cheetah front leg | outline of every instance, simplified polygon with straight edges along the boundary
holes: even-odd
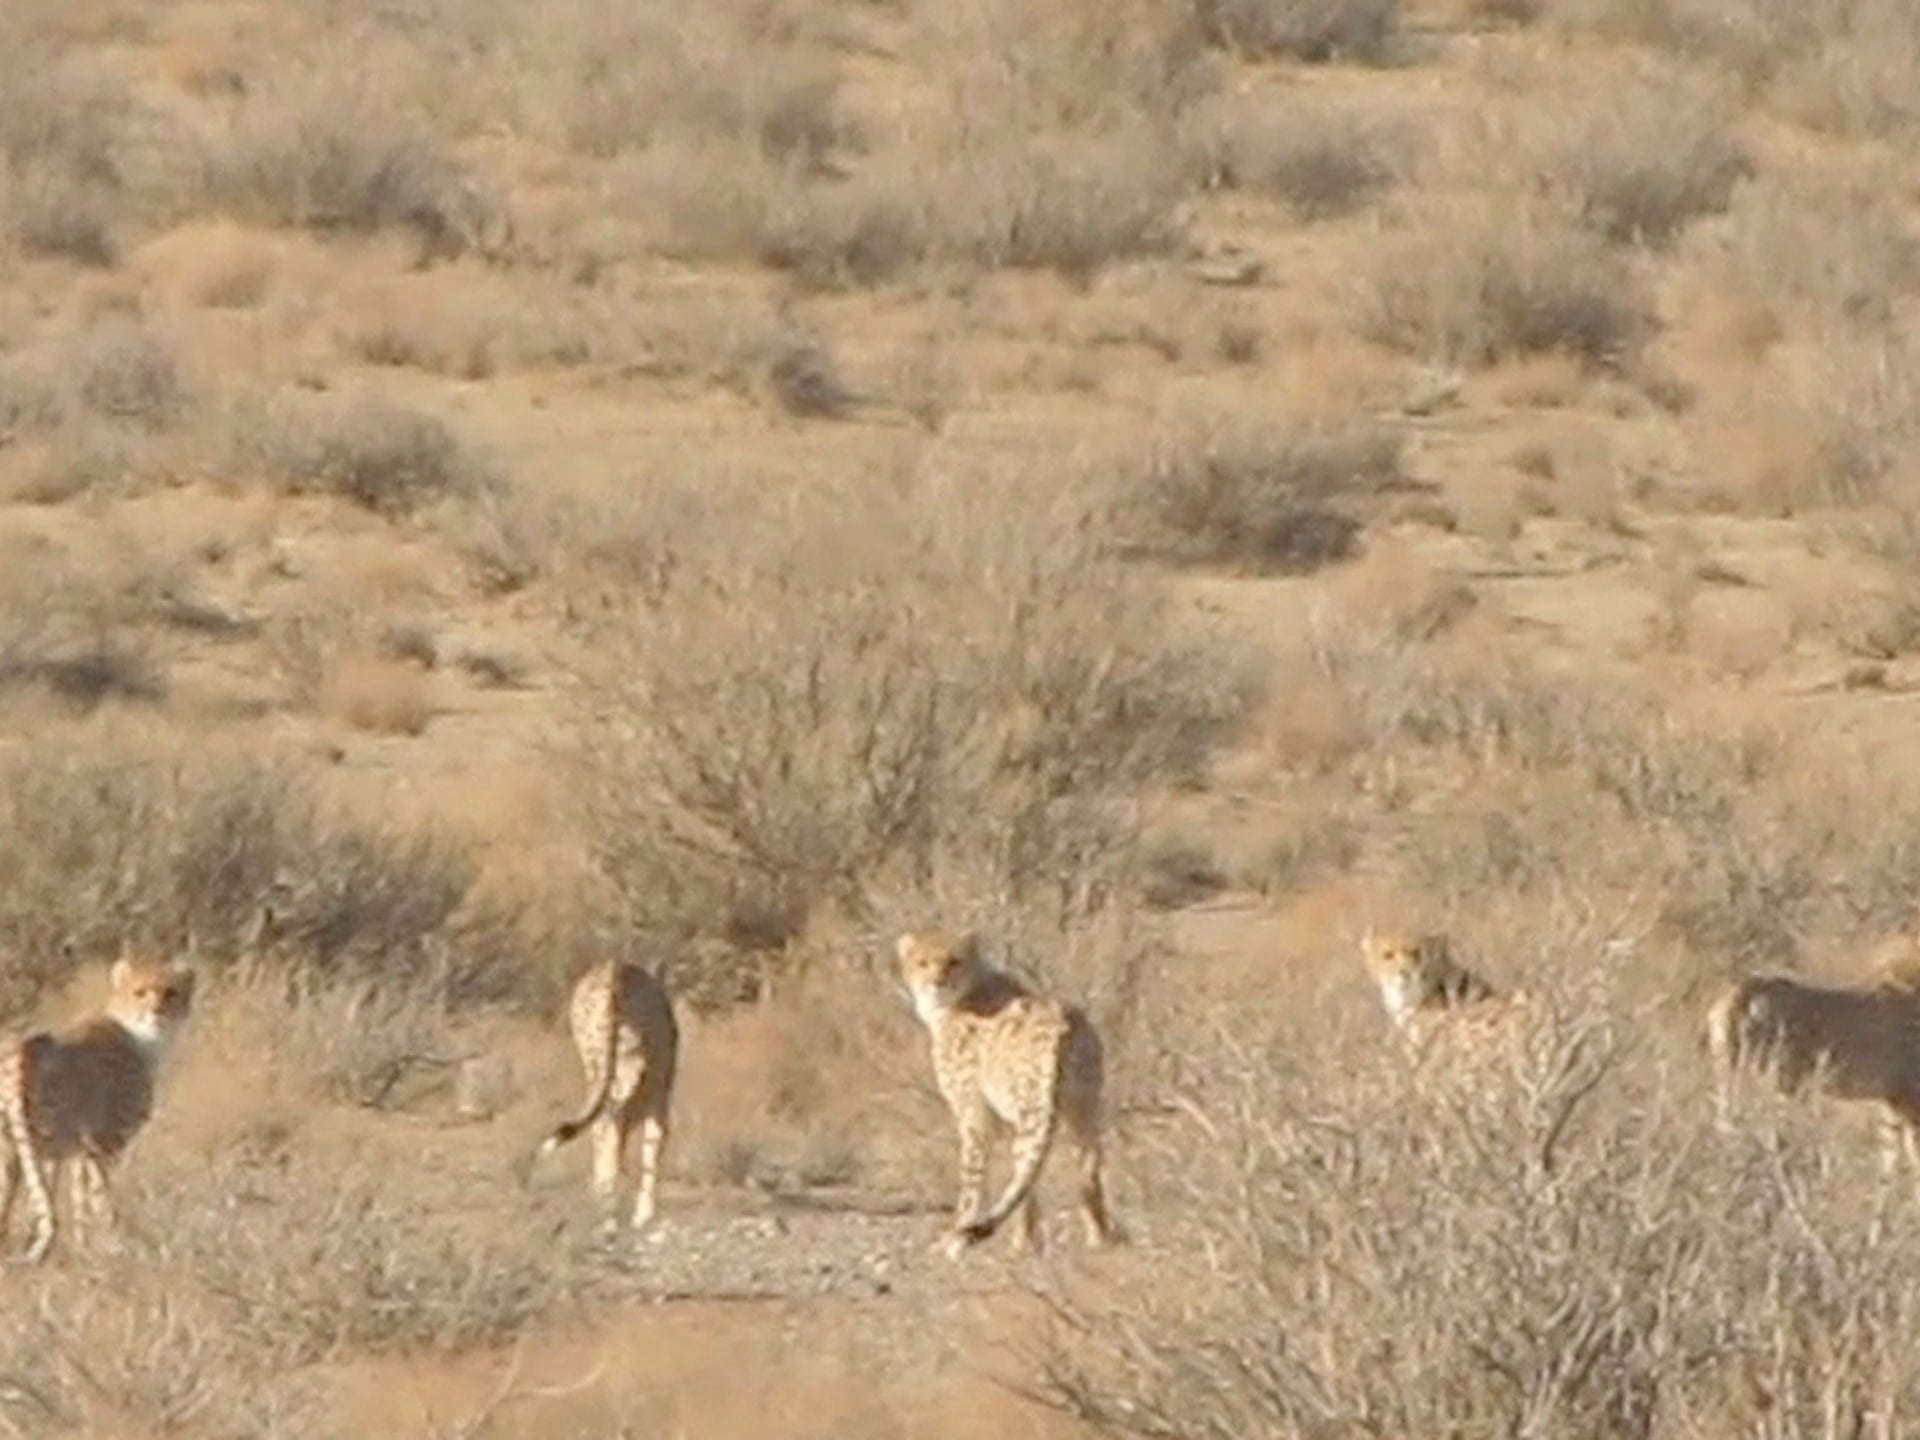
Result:
[[[20,1159],[22,1184],[32,1224],[31,1238],[23,1257],[27,1264],[39,1264],[45,1260],[56,1238],[57,1224],[53,1192],[43,1163],[38,1156],[22,1155]]]
[[[96,1236],[118,1228],[118,1217],[111,1190],[108,1163],[104,1157],[90,1153],[83,1153],[73,1160],[71,1187],[76,1236],[83,1223],[89,1234]]]

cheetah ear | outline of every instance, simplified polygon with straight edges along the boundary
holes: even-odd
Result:
[[[903,962],[910,958],[915,946],[915,937],[910,933],[902,933],[897,937],[894,947],[895,956],[898,961]]]
[[[116,990],[122,988],[130,978],[132,971],[132,964],[125,952],[113,962],[109,971],[109,983]]]
[[[981,940],[978,932],[970,929],[961,933],[955,938],[951,952],[955,958],[969,962],[979,959]]]
[[[175,965],[173,977],[174,985],[182,1001],[191,1001],[197,978],[197,972],[193,966],[184,964]]]

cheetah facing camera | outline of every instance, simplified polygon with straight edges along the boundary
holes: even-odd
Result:
[[[1379,936],[1368,933],[1362,940],[1362,955],[1391,1021],[1416,1056],[1424,1056],[1443,1038],[1473,1046],[1483,1046],[1512,1031],[1531,1010],[1531,998],[1524,993],[1503,994],[1455,958],[1448,938],[1437,933],[1417,936],[1396,933]]]
[[[636,1231],[646,1228],[656,1214],[658,1171],[667,1140],[679,1036],[669,997],[657,978],[641,967],[616,961],[595,966],[576,982],[569,1008],[569,1025],[587,1081],[587,1101],[580,1115],[555,1127],[519,1168],[523,1184],[529,1178],[533,1162],[593,1127],[591,1190],[602,1202],[612,1204],[625,1151],[634,1128],[639,1128],[641,1174],[629,1226]],[[617,1225],[617,1214],[608,1214],[609,1227]]]
[[[90,1222],[110,1222],[113,1217],[108,1172],[151,1115],[159,1063],[189,1016],[194,985],[192,969],[123,955],[110,969],[110,997],[105,1010],[60,1033],[36,1032],[19,1041],[0,1063],[0,1128],[4,1133],[5,1162],[0,1172],[0,1235],[4,1235],[19,1189],[24,1188],[34,1227],[25,1260],[37,1264],[47,1256],[57,1234],[53,1189],[65,1161],[76,1161],[73,1182],[76,1229],[83,1213]]]
[[[1082,1011],[1030,993],[1014,979],[981,963],[975,937],[922,932],[902,934],[895,945],[899,974],[930,1037],[936,1083],[953,1116],[959,1139],[959,1185],[954,1224],[942,1247],[952,1259],[993,1234],[1018,1208],[1023,1216],[1018,1238],[1023,1249],[1038,1249],[1040,1242],[1035,1186],[1057,1129],[1063,1123],[1081,1158],[1079,1207],[1088,1243],[1098,1248],[1117,1238],[1108,1215],[1102,1177],[1101,1102],[1103,1059],[1098,1035]],[[1012,1176],[990,1210],[980,1213],[990,1135],[997,1122],[1011,1128]]]

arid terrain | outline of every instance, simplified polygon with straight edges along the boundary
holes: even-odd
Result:
[[[50,1023],[96,1004],[123,945],[192,957],[203,983],[154,1120],[118,1177],[121,1233],[0,1274],[0,1429],[19,1436],[880,1437],[1899,1437],[1920,1417],[1920,1222],[1912,1175],[1881,1176],[1864,1107],[1746,1095],[1733,1132],[1715,1129],[1698,1015],[1713,984],[1762,969],[1857,980],[1920,902],[1920,8],[1897,0],[578,0],[5,0],[0,41],[0,1023]],[[892,935],[926,924],[976,928],[1000,963],[1087,1006],[1108,1040],[1116,1249],[1086,1252],[1052,1174],[1047,1254],[939,1256],[955,1150],[913,1013],[887,969]],[[641,1236],[601,1236],[582,1144],[515,1178],[515,1163],[581,1096],[562,1011],[574,975],[608,953],[653,965],[678,997],[684,1050],[659,1223]],[[1412,1074],[1358,959],[1366,929],[1442,930],[1492,983],[1540,996],[1550,1022],[1470,1087]]]

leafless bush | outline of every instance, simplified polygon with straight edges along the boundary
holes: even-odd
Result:
[[[1199,163],[1212,184],[1277,194],[1304,220],[1338,216],[1363,206],[1391,184],[1395,174],[1394,140],[1378,124],[1351,108],[1316,103],[1297,95],[1289,95],[1286,103],[1238,99],[1211,107],[1194,124]]]
[[[190,940],[208,961],[232,960],[256,934],[263,906],[271,907],[270,954],[277,965],[338,976],[439,976],[449,996],[462,1001],[507,988],[514,920],[474,896],[475,870],[470,857],[449,843],[372,828],[325,806],[298,772],[214,756],[198,759],[138,743],[94,750],[57,737],[27,747],[6,759],[6,785],[0,791],[0,833],[8,834],[0,935],[15,961],[4,1003],[16,1015],[79,961],[110,956],[128,939],[173,953]]]
[[[1910,134],[1919,115],[1906,79],[1920,50],[1920,25],[1911,9],[1893,0],[1849,0],[1817,10],[1773,0],[1562,0],[1558,7],[1567,22],[1673,51],[1690,60],[1715,65],[1738,77],[1751,91],[1789,114],[1839,133],[1898,137]]]
[[[1561,351],[1594,363],[1617,362],[1635,351],[1649,326],[1650,310],[1634,271],[1568,218],[1562,206],[1532,202],[1510,194],[1454,203],[1430,197],[1409,208],[1407,235],[1387,242],[1366,262],[1357,292],[1361,324],[1375,338],[1446,363],[1478,365],[1529,353]]]
[[[333,494],[385,515],[405,515],[446,497],[479,494],[493,482],[491,472],[463,447],[442,419],[360,392],[342,400],[308,398],[286,390],[238,410],[231,442],[237,463],[258,470],[266,479],[291,492]]]
[[[1289,56],[1311,62],[1338,60],[1368,64],[1387,64],[1398,52],[1401,0],[1196,0],[1195,9],[1212,43],[1253,56]]]
[[[862,911],[876,883],[921,888],[949,861],[963,859],[985,892],[1020,899],[1100,884],[1132,843],[1127,798],[1147,778],[1174,776],[1198,759],[1211,723],[1232,711],[1234,678],[1169,636],[1158,599],[1100,557],[1082,520],[1053,516],[1012,476],[958,478],[924,474],[857,496],[810,492],[758,543],[736,534],[726,568],[706,569],[701,592],[679,591],[683,603],[641,612],[596,647],[610,664],[593,677],[577,756],[584,821],[626,923],[670,937],[680,949],[702,934],[746,949],[779,947],[825,902]]]
[[[0,691],[29,686],[54,695],[84,713],[112,700],[154,702],[166,694],[165,673],[142,622],[151,619],[157,591],[165,587],[165,578],[130,557],[124,570],[95,570],[64,555],[50,555],[22,546],[14,548],[0,576]]]
[[[866,149],[823,174],[736,136],[669,135],[625,162],[615,193],[671,252],[712,256],[753,256],[818,284],[876,284],[926,263],[1051,268],[1083,276],[1113,261],[1161,250],[1175,234],[1174,210],[1186,187],[1177,116],[1208,84],[1187,13],[1169,0],[1140,0],[1091,12],[1059,3],[1013,5],[993,0],[987,5],[922,11],[911,44],[942,82],[899,132],[870,137]]]
[[[157,433],[172,427],[187,413],[193,395],[169,339],[150,325],[127,316],[110,316],[68,340],[55,361],[78,406],[93,416]]]
[[[1817,324],[1877,325],[1891,322],[1895,300],[1920,280],[1920,247],[1891,195],[1892,177],[1881,173],[1854,174],[1805,170],[1769,171],[1737,186],[1724,222],[1701,244],[1716,279],[1739,295]]]
[[[1911,1315],[1920,1236],[1901,1187],[1888,1236],[1869,1241],[1859,1200],[1872,1194],[1870,1155],[1835,1156],[1837,1130],[1773,1103],[1733,1139],[1713,1133],[1700,1064],[1633,1021],[1573,1005],[1509,1062],[1493,1061],[1471,1087],[1412,1081],[1384,1047],[1357,1068],[1316,1037],[1228,1041],[1237,1071],[1209,1117],[1216,1142],[1170,1157],[1158,1181],[1196,1224],[1184,1243],[1215,1261],[1198,1285],[1138,1291],[1089,1311],[1063,1302],[1041,1392],[1105,1433],[1173,1437],[1493,1434],[1671,1437],[1768,1425],[1795,1437],[1872,1424],[1920,1401],[1920,1372],[1898,1347]]]
[[[1309,571],[1352,554],[1367,498],[1401,482],[1402,435],[1389,426],[1361,421],[1339,424],[1292,423],[1267,417],[1217,413],[1172,419],[1164,424],[1145,462],[1122,478],[1122,508],[1150,541],[1192,558],[1228,562],[1271,571]]]
[[[511,224],[502,204],[449,154],[442,143],[376,82],[352,48],[286,68],[230,109],[221,128],[207,138],[205,202],[211,206],[279,225],[355,231],[409,228],[421,239],[421,259],[447,258],[470,251],[493,254],[504,244]]]
[[[1650,68],[1629,84],[1609,83],[1602,92],[1553,109],[1536,136],[1523,139],[1546,186],[1566,192],[1584,223],[1612,241],[1662,245],[1693,219],[1723,209],[1736,182],[1751,169],[1744,151],[1732,134],[1733,117],[1724,96],[1685,73]]]
[[[40,38],[0,23],[0,189],[0,238],[10,239],[32,254],[63,256],[85,264],[112,265],[118,257],[116,225],[126,179],[122,169],[121,142],[133,105],[126,82],[90,57],[60,51]]]

